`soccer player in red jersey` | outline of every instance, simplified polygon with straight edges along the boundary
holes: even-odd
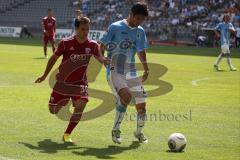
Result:
[[[40,83],[45,80],[55,63],[60,56],[63,56],[62,62],[59,67],[59,72],[56,76],[57,81],[53,89],[49,102],[49,109],[52,114],[57,114],[60,109],[67,104],[71,98],[74,109],[73,113],[68,126],[64,133],[63,138],[63,142],[72,142],[70,135],[73,130],[76,126],[80,120],[84,109],[88,101],[87,84],[88,84],[87,79],[86,72],[88,64],[92,55],[98,60],[106,65],[107,61],[100,52],[99,46],[96,41],[90,40],[89,41],[88,36],[90,25],[90,20],[86,17],[80,17],[75,20],[75,30],[76,34],[68,38],[64,39],[60,41],[56,50],[54,54],[50,58],[48,62],[47,66],[43,75],[36,80],[35,83]]]
[[[50,9],[48,9],[48,15],[42,19],[42,26],[43,34],[44,50],[44,54],[46,59],[47,57],[47,46],[48,42],[50,42],[52,46],[52,50],[54,53],[55,49],[55,45],[54,44],[55,40],[56,24],[56,20],[53,16],[52,10]]]

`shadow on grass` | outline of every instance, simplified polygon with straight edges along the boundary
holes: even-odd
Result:
[[[83,151],[79,152],[80,151],[73,151],[72,153],[76,155],[85,156],[93,156],[97,158],[98,159],[114,159],[113,155],[119,154],[124,152],[125,151],[136,149],[140,146],[140,143],[136,141],[133,141],[131,145],[127,147],[125,147],[110,145],[106,148],[96,148],[86,147],[82,147]]]
[[[215,73],[220,72],[227,72],[227,70],[222,70],[222,69],[214,72],[217,72]]]
[[[32,150],[36,150],[40,152],[41,153],[54,154],[59,152],[57,151],[70,150],[74,150],[78,149],[82,151],[72,151],[73,154],[80,156],[93,156],[100,159],[112,159],[116,158],[111,155],[114,155],[119,154],[124,152],[125,151],[136,149],[140,146],[140,143],[136,141],[133,141],[131,145],[127,147],[125,147],[110,145],[108,147],[104,148],[100,148],[84,147],[78,147],[74,144],[68,143],[59,143],[55,142],[50,139],[45,139],[43,140],[38,142],[38,143],[36,146],[25,142],[19,142],[19,144],[23,145],[28,148]]]
[[[42,153],[46,153],[50,154],[57,153],[59,151],[64,150],[68,150],[79,149],[82,147],[77,147],[73,144],[69,143],[59,143],[55,142],[50,139],[45,139],[43,140],[38,142],[38,145],[35,146],[31,144],[23,142],[19,142],[19,144],[21,144],[28,148],[33,150],[37,150]]]
[[[40,60],[47,59],[44,57],[34,57],[36,58],[31,58],[33,59]]]
[[[183,151],[178,151],[166,150],[167,151],[165,152],[178,154],[185,153],[184,149]]]

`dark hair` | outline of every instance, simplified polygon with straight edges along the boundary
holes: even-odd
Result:
[[[79,24],[89,24],[90,23],[90,19],[86,17],[77,17],[79,18],[75,18],[74,24],[75,28],[77,28],[81,25]]]
[[[53,10],[49,8],[47,11],[50,12]]]
[[[139,2],[135,4],[134,4],[131,9],[131,12],[135,15],[142,15],[147,17],[148,15],[148,9],[146,4],[145,3],[141,3]]]
[[[223,20],[224,22],[226,17],[230,18],[229,14],[225,13],[223,16]]]

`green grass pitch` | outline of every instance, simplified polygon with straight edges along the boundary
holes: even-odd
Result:
[[[223,59],[221,63],[222,72],[215,72],[212,68],[220,49],[206,48],[184,47],[150,47],[147,56],[149,62],[165,65],[169,69],[160,79],[173,85],[173,90],[165,95],[147,98],[147,113],[159,116],[159,112],[168,116],[175,115],[183,115],[178,120],[170,118],[152,120],[147,122],[144,132],[149,139],[149,143],[145,145],[141,145],[137,143],[133,136],[136,125],[135,121],[130,120],[130,115],[134,115],[135,111],[134,107],[128,107],[128,119],[124,120],[121,128],[123,141],[122,145],[115,145],[111,140],[111,131],[114,115],[114,110],[96,119],[80,122],[77,128],[73,131],[72,138],[76,143],[75,147],[66,145],[61,141],[62,135],[67,123],[50,114],[47,105],[51,90],[48,84],[48,80],[41,84],[37,85],[33,83],[36,78],[41,75],[46,65],[47,60],[42,58],[42,49],[40,40],[35,40],[0,38],[0,160],[44,160],[49,159],[53,160],[106,159],[127,160],[125,159],[164,160],[235,160],[240,159],[240,76],[240,50],[232,50],[232,62],[239,71],[231,72],[226,64],[226,59]],[[187,137],[187,146],[185,152],[181,153],[174,153],[168,152],[167,139],[170,134],[176,132],[181,132]],[[102,69],[95,82],[90,84],[91,88],[111,93],[106,81],[104,69]],[[101,99],[92,98],[90,94],[90,101],[87,106],[87,110],[93,109],[101,103]],[[156,86],[145,86],[147,91],[155,88]],[[155,74],[159,70],[151,70],[151,74]],[[51,53],[50,47],[48,52]]]

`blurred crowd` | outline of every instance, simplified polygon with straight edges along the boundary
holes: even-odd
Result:
[[[149,16],[143,26],[147,32],[148,36],[153,37],[159,36],[158,39],[164,40],[184,37],[185,38],[190,38],[192,39],[200,28],[213,28],[218,22],[222,21],[222,17],[224,13],[229,13],[231,16],[231,22],[237,27],[240,21],[240,4],[239,0],[144,0],[148,4],[149,10]],[[71,5],[79,5],[84,14],[90,17],[92,22],[95,29],[106,29],[109,24],[115,21],[120,20],[127,17],[130,8],[133,3],[138,1],[136,0],[81,0],[80,5],[78,0],[73,0]]]

